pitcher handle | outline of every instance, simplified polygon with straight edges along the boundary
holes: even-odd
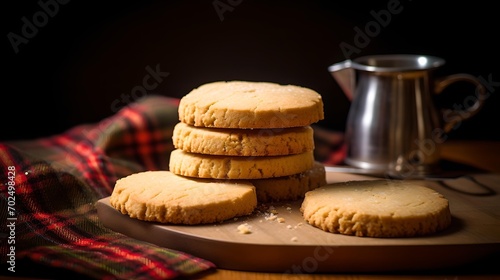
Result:
[[[447,109],[443,111],[444,125],[443,129],[447,133],[449,132],[463,121],[470,118],[478,112],[483,107],[485,99],[487,98],[487,93],[486,88],[479,79],[469,74],[453,74],[437,80],[435,87],[435,93],[440,94],[445,88],[454,83],[459,82],[470,82],[476,86],[474,95],[466,97],[467,100],[471,97],[475,99],[471,106],[465,99],[461,105],[457,106],[459,108],[451,109]]]

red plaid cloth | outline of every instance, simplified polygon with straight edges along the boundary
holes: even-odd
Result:
[[[96,124],[78,126],[60,135],[35,140],[0,143],[0,219],[2,223],[1,249],[2,275],[31,277],[68,278],[75,275],[93,279],[169,279],[192,275],[216,267],[211,262],[185,253],[163,248],[125,236],[107,229],[98,218],[94,202],[110,195],[117,179],[143,170],[167,170],[170,153],[174,148],[172,142],[172,131],[178,120],[177,99],[157,96],[149,96],[123,109],[115,115]],[[331,164],[339,163],[343,160],[342,134],[329,132],[318,127],[315,131],[316,156],[318,160]]]
[[[97,200],[110,195],[117,179],[137,171],[167,169],[170,151],[174,148],[171,141],[173,126],[178,122],[177,109],[178,100],[152,96],[123,109],[115,115],[95,125],[78,126],[61,135],[37,140],[0,143],[0,177],[1,195],[0,199],[1,241],[1,275],[68,278],[72,274],[94,279],[168,279],[191,275],[214,267],[213,263],[185,253],[163,248],[127,237],[104,227],[98,217],[94,204]]]

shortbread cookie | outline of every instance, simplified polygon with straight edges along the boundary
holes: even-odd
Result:
[[[169,166],[170,171],[176,174],[185,176],[203,178],[226,179],[256,179],[277,177],[290,175],[303,172],[313,167],[314,161],[313,151],[311,151],[299,154],[282,156],[249,157],[227,156],[220,156],[199,154],[184,152],[178,148],[171,152]]]
[[[416,181],[376,180],[372,181],[354,181],[342,183],[329,184],[306,193],[301,209],[304,219],[310,224],[328,232],[359,236],[378,237],[410,237],[431,234],[447,228],[451,223],[451,215],[448,201],[444,196],[420,182]]]
[[[180,122],[175,127],[173,133],[173,144],[177,148],[187,152],[205,154],[235,156],[269,156],[297,154],[314,150],[314,141],[313,130],[310,126],[291,128],[267,129],[230,129],[210,128],[196,127]]]
[[[303,198],[306,192],[313,190],[321,186],[326,185],[326,175],[324,165],[319,162],[315,162],[313,168],[301,173],[283,177],[264,179],[259,179],[249,180],[256,188],[257,199],[258,203],[262,203],[284,201],[290,201]]]
[[[324,119],[322,96],[313,90],[295,85],[280,85],[275,83],[239,81],[220,81],[202,85],[181,98],[178,110],[180,121],[194,126],[226,128],[277,128],[306,126]]]
[[[136,219],[163,223],[182,224],[192,225],[218,222],[252,213],[257,204],[255,189],[251,183],[246,181],[239,181],[235,182],[203,179],[188,178],[176,175],[168,171],[147,171],[133,174],[118,180],[110,198],[110,204],[122,213]]]

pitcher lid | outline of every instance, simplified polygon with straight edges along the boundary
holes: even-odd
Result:
[[[391,54],[387,55],[369,55],[356,58],[351,61],[351,67],[355,69],[373,72],[391,72],[412,71],[427,70],[440,67],[445,64],[445,60],[441,58],[433,56],[412,54]]]

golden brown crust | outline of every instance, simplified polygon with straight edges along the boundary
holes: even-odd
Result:
[[[110,204],[122,213],[137,219],[154,222],[192,225],[218,222],[252,213],[257,204],[255,189],[253,185],[247,181],[229,181],[188,178],[176,175],[168,171],[148,171],[133,174],[118,180],[110,198]]]
[[[318,93],[310,89],[293,85],[280,85],[275,83],[238,81],[220,81],[202,85],[181,98],[178,111],[180,121],[190,125],[204,127],[233,128],[279,128],[307,126],[324,118],[322,97]]]
[[[303,172],[313,167],[314,161],[313,151],[294,155],[279,156],[259,157],[237,157],[208,155],[189,153],[177,149],[171,152],[169,167],[170,171],[176,174],[184,176],[203,178],[226,179],[257,179],[287,176]]]
[[[301,199],[303,198],[306,192],[313,190],[321,186],[326,185],[326,174],[324,165],[319,162],[315,162],[313,168],[310,169],[304,172],[288,176],[274,178],[249,180],[255,187],[257,196],[258,203],[263,203],[283,201],[289,201]]]
[[[372,181],[356,181],[332,184],[327,185],[306,193],[301,209],[305,220],[312,225],[328,232],[359,236],[380,237],[407,237],[424,235],[434,233],[447,228],[451,223],[451,216],[448,201],[444,196],[425,186],[422,182],[383,180],[376,180]]]
[[[173,134],[173,142],[175,147],[187,152],[216,155],[239,156],[270,156],[296,154],[312,151],[314,147],[313,129],[309,126],[304,127],[273,129],[230,129],[210,128],[196,127],[180,122],[175,126]]]

